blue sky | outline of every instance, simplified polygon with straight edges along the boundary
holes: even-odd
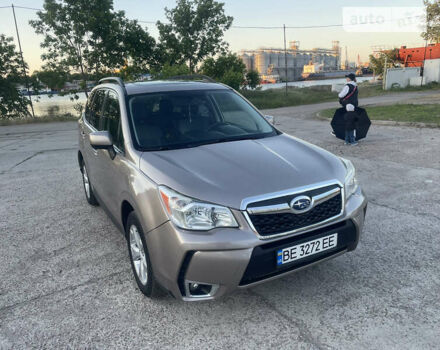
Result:
[[[292,26],[302,26],[332,24],[342,23],[342,8],[346,6],[423,6],[423,0],[381,0],[357,1],[335,0],[328,1],[320,0],[308,1],[286,0],[269,1],[257,0],[223,0],[227,14],[234,17],[234,25],[241,26],[280,26],[284,24]],[[296,40],[300,41],[300,47],[306,49],[317,47],[331,47],[331,40],[339,40],[342,46],[347,46],[349,58],[353,62],[359,53],[362,60],[367,60],[373,45],[399,46],[404,45],[424,45],[418,33],[347,33],[341,28],[327,28],[325,29],[287,29],[287,41]],[[232,28],[225,34],[225,39],[229,42],[231,50],[235,52],[244,49],[253,49],[261,47],[283,47],[283,33],[281,29],[268,30],[260,29],[246,29]],[[114,0],[115,9],[124,10],[128,18],[150,21],[165,20],[163,8],[175,6],[175,0]],[[16,9],[17,18],[25,60],[29,63],[31,70],[38,69],[41,64],[41,51],[39,44],[42,38],[34,33],[33,29],[29,26],[28,21],[36,17],[34,11],[22,9]],[[0,9],[0,33],[16,37],[11,9]],[[16,6],[23,6],[41,8],[44,0],[0,0],[0,7],[10,5],[12,1]],[[154,25],[146,25],[153,37],[157,37],[157,32]]]

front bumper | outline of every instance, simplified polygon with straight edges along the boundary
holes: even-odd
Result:
[[[189,300],[202,300],[218,298],[239,288],[245,288],[283,276],[316,263],[324,261],[356,248],[363,228],[367,204],[367,199],[360,187],[345,204],[344,214],[336,220],[321,227],[294,235],[287,236],[266,240],[259,239],[240,211],[233,211],[240,228],[222,229],[217,229],[206,232],[187,231],[175,227],[170,221],[146,234],[146,239],[154,274],[158,282],[178,299]],[[294,245],[330,234],[339,233],[338,245],[330,250],[305,258],[281,268],[276,267],[275,251],[281,248]],[[189,281],[197,282],[216,286],[215,294],[195,298],[188,295],[188,290],[185,283]]]

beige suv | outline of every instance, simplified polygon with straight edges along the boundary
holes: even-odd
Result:
[[[355,178],[355,170],[351,162],[278,130],[254,107],[238,93],[224,85],[204,82],[162,81],[124,84],[119,78],[105,78],[91,92],[85,111],[79,123],[79,148],[78,157],[87,201],[93,205],[101,204],[126,237],[133,273],[140,290],[150,297],[160,288],[183,300],[203,300],[216,298],[239,288],[246,288],[290,273],[355,249],[363,226],[367,201]]]

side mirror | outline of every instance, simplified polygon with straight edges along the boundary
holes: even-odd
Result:
[[[275,118],[272,116],[268,115],[264,115],[264,117],[270,124],[275,125]]]
[[[89,134],[89,138],[90,144],[94,149],[108,149],[113,145],[111,136],[109,132],[107,131],[95,131],[97,132],[92,132]]]

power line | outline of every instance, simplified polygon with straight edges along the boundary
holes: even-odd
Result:
[[[248,26],[234,25],[230,28],[237,29],[262,29],[266,30],[281,29],[285,28],[286,29],[309,29],[330,28],[351,27],[355,26],[364,25],[371,25],[371,23],[367,23],[352,24],[354,25],[348,24],[336,24],[320,25],[298,26],[287,26],[289,25],[283,26]],[[17,8],[38,11],[44,11],[44,9],[36,8],[21,6],[14,6]],[[147,24],[155,24],[158,22],[153,21],[139,20],[136,19],[137,22]],[[11,8],[11,5],[5,6],[0,7],[1,8]],[[414,16],[412,17],[405,17],[408,18],[418,18],[418,16]],[[396,20],[390,20],[391,22]]]
[[[15,8],[25,9],[37,11],[43,11],[43,9],[28,7],[20,6],[16,6],[14,5]]]

